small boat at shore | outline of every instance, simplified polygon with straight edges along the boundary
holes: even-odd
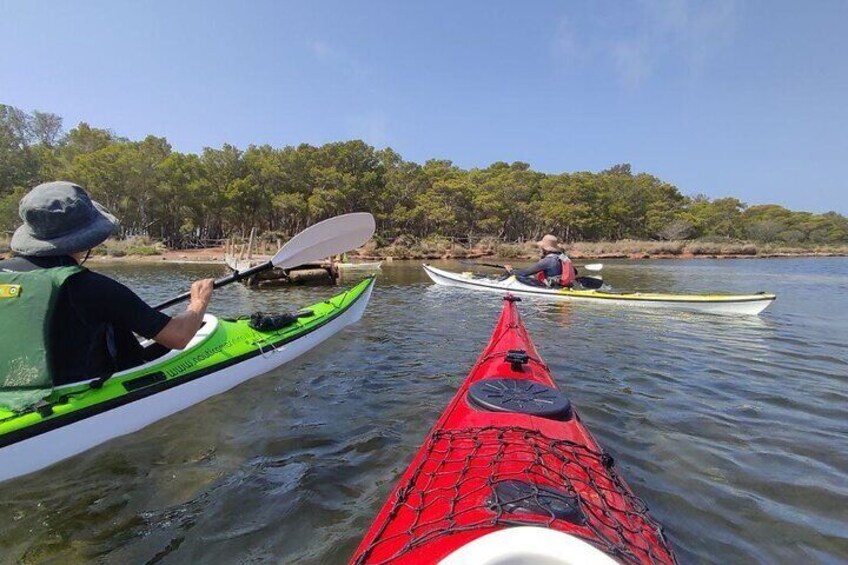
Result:
[[[509,292],[523,296],[550,299],[657,309],[669,309],[733,315],[758,315],[775,300],[776,295],[763,292],[752,294],[687,294],[622,292],[599,289],[577,290],[579,289],[537,287],[522,283],[513,276],[502,279],[487,277],[470,273],[456,273],[440,269],[424,264],[423,268],[427,274],[436,284],[459,287],[474,290],[503,293]]]

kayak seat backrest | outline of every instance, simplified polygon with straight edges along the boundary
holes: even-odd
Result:
[[[506,377],[497,377],[478,381],[468,388],[467,399],[472,407],[481,410],[495,412],[517,413],[557,420],[569,420],[573,414],[570,401],[563,393],[556,389],[525,379],[517,379]]]

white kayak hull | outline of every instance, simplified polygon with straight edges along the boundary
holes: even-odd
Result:
[[[475,290],[502,293],[509,292],[516,295],[547,299],[655,309],[666,309],[736,315],[758,315],[773,302],[776,297],[772,294],[729,295],[723,294],[696,294],[692,295],[678,294],[642,293],[613,293],[596,290],[583,290],[557,289],[531,286],[522,283],[513,276],[503,280],[476,277],[469,273],[456,273],[435,268],[425,264],[424,269],[428,276],[437,284]]]

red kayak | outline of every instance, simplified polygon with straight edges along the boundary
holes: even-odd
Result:
[[[503,311],[488,346],[437,423],[372,524],[350,562],[356,564],[536,564],[555,565],[579,563],[676,563],[673,552],[659,525],[614,469],[613,462],[584,426],[567,398],[560,392],[531,341],[517,311],[514,297],[506,296]]]

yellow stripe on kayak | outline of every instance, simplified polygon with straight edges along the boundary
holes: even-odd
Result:
[[[774,300],[776,296],[772,294],[751,294],[747,295],[739,294],[679,294],[645,293],[634,292],[630,293],[610,293],[593,290],[560,289],[555,292],[559,295],[592,298],[598,299],[678,302],[696,302],[705,303],[751,301],[766,300]]]

